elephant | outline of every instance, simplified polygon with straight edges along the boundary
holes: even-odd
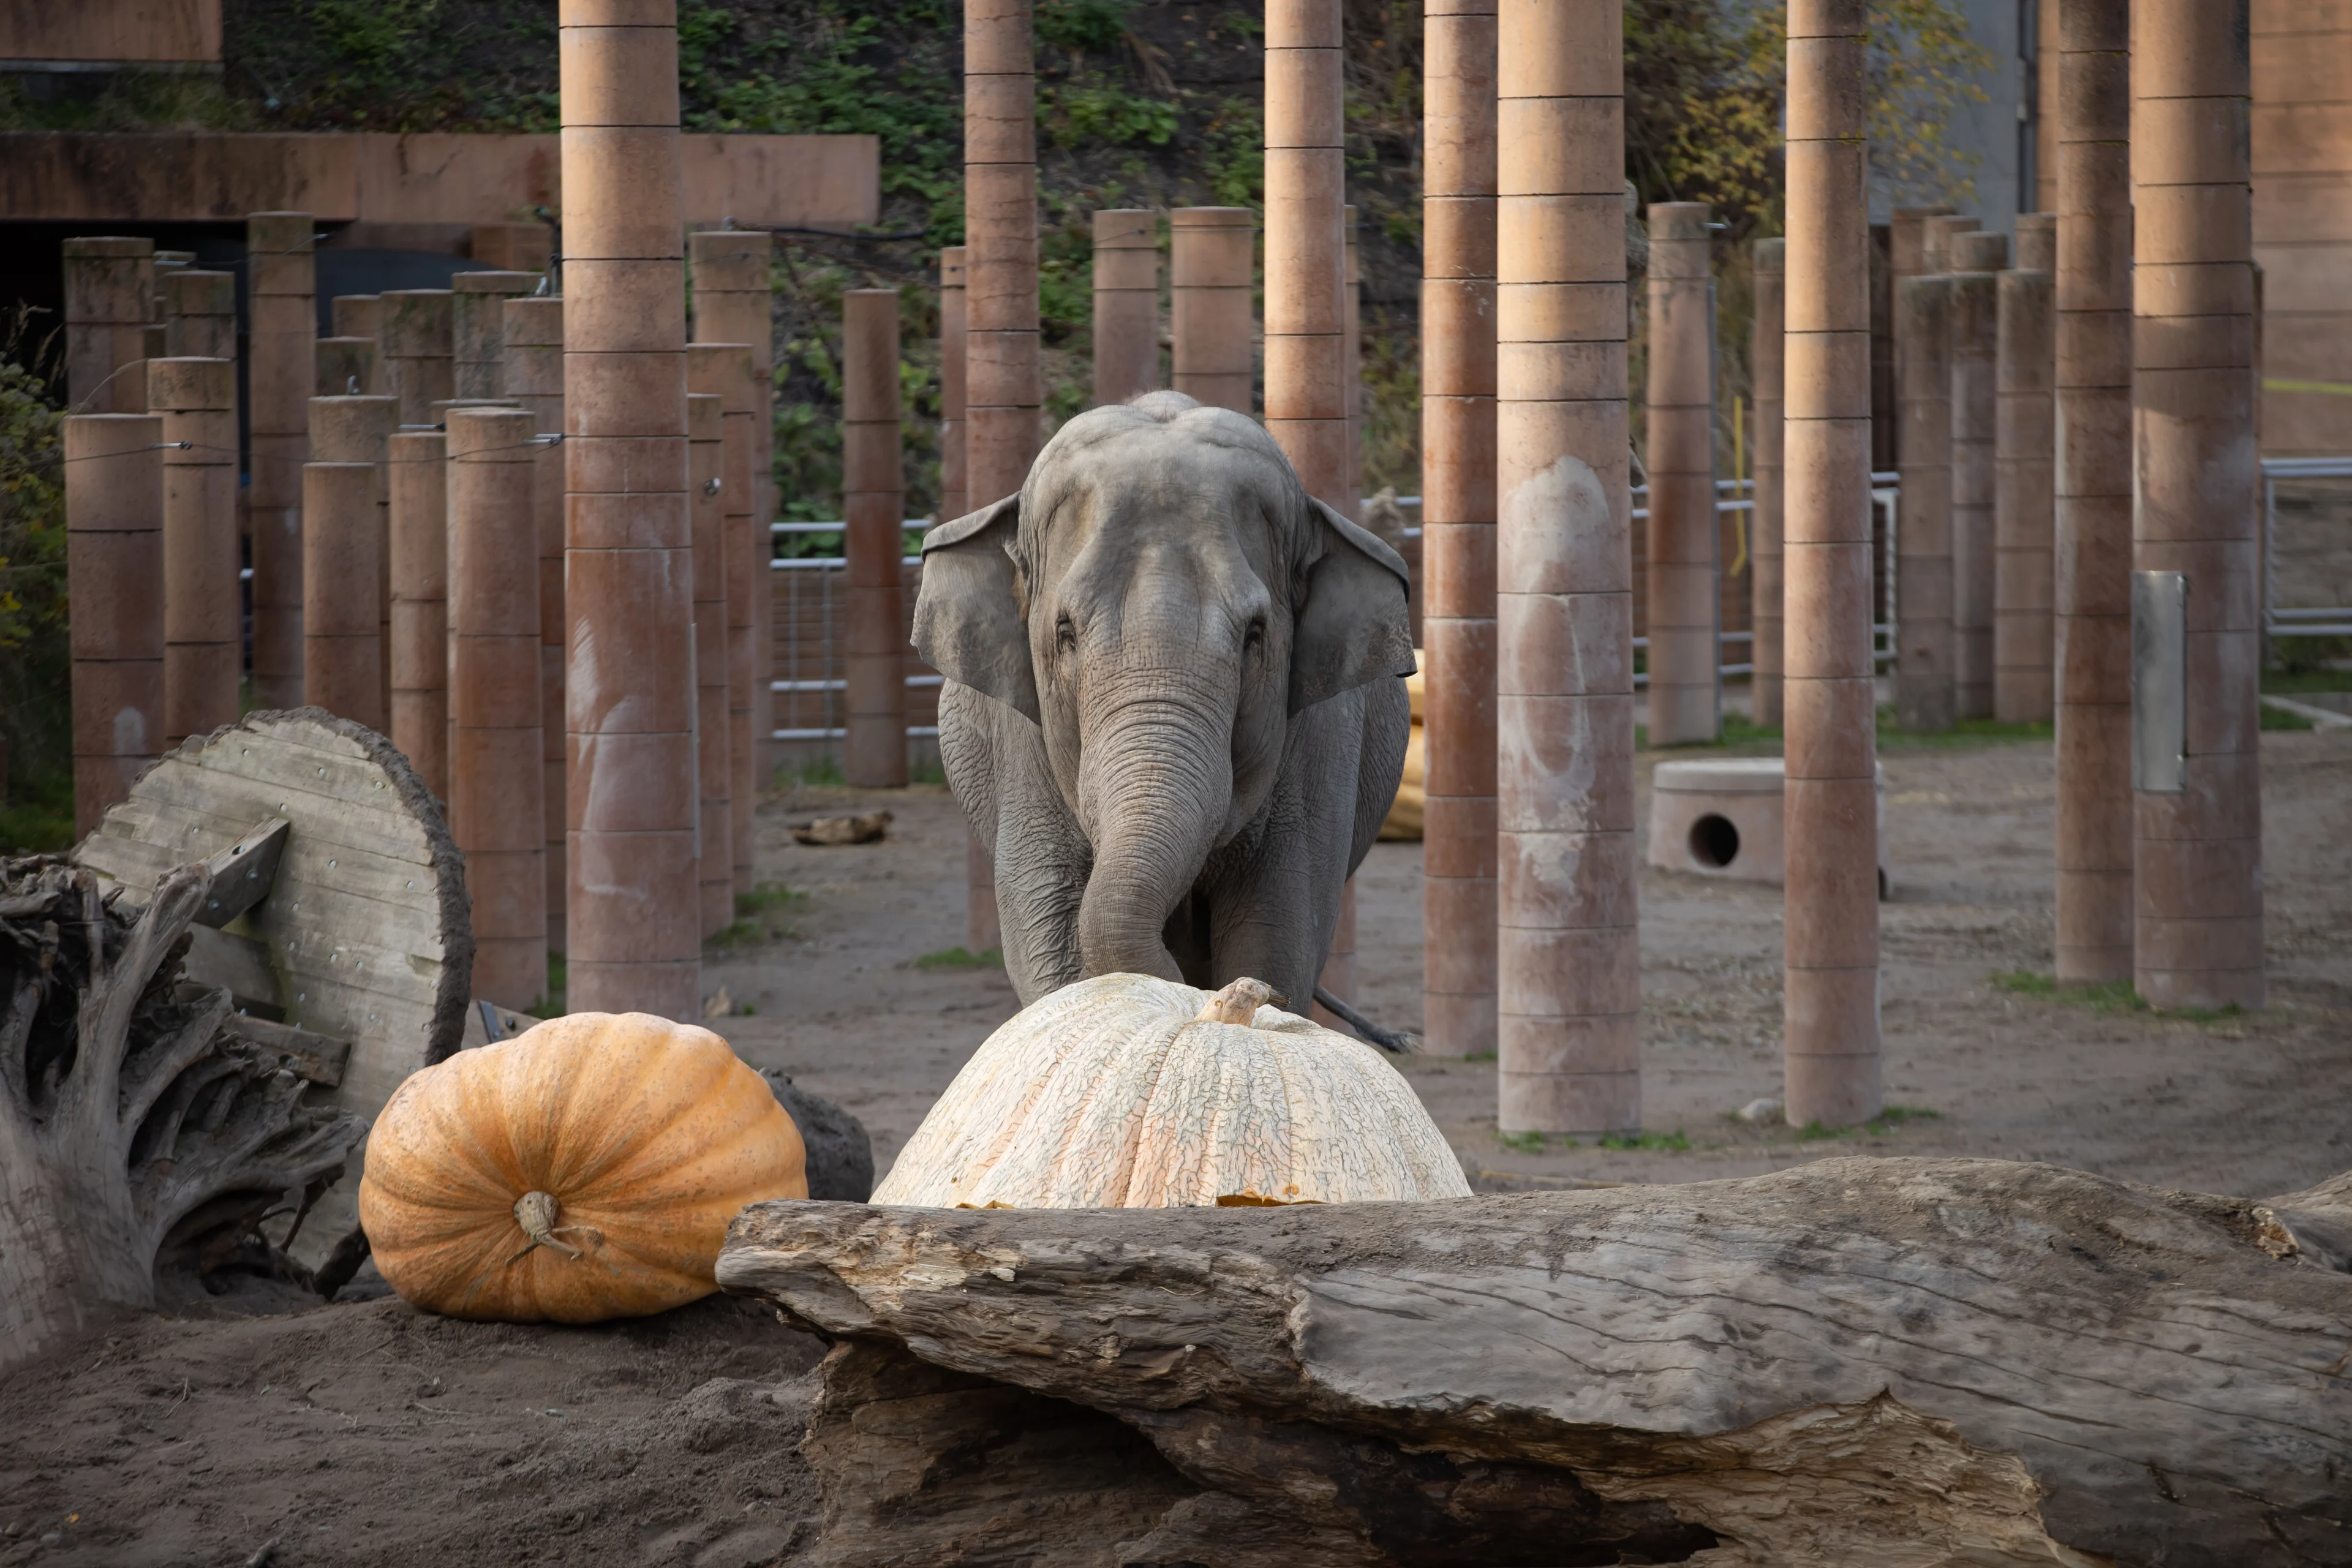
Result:
[[[1401,778],[1411,721],[1405,678],[1413,672],[1404,562],[1388,545],[1308,494],[1278,446],[1254,419],[1163,391],[1075,416],[1046,443],[1017,493],[926,533],[913,643],[942,677],[939,745],[949,784],[993,861],[1005,968],[1024,1005],[1078,980],[1108,973],[1143,973],[1211,990],[1244,976],[1265,981],[1303,1014],[1336,931],[1344,885],[1373,843]]]

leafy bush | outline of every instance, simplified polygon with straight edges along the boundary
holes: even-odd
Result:
[[[9,778],[0,807],[0,849],[62,849],[73,841],[70,678],[60,415],[45,377],[16,360],[20,352],[37,365],[44,357],[38,351],[22,352],[25,314],[19,310],[0,369],[0,732],[6,740]]]

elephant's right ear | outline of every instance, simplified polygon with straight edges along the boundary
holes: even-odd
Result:
[[[921,657],[946,678],[1011,707],[1037,723],[1040,711],[1013,548],[1019,518],[1019,496],[1015,494],[961,518],[938,525],[925,534],[919,591],[914,616],[913,643]]]

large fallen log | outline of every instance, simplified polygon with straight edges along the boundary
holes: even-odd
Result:
[[[839,1337],[806,1448],[825,1486],[826,1531],[810,1561],[830,1564],[1024,1562],[1078,1564],[1756,1563],[2278,1565],[2352,1562],[2352,1280],[2341,1269],[2352,1177],[2268,1204],[2163,1191],[2054,1167],[1995,1162],[1839,1159],[1752,1180],[1398,1205],[1108,1211],[947,1211],[804,1203],[756,1205],[737,1220],[717,1271],[723,1287],[764,1297],[793,1321]]]

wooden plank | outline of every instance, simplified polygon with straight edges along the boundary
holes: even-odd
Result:
[[[230,846],[211,855],[205,862],[214,879],[195,921],[198,925],[218,929],[270,894],[289,825],[284,818],[272,816],[257,823]]]
[[[231,841],[261,815],[280,815],[299,820],[305,830],[297,837],[307,849],[327,847],[367,852],[420,868],[433,865],[429,838],[388,796],[382,810],[353,809],[331,792],[289,788],[281,782],[264,782],[165,763],[142,778],[137,797],[154,810],[176,806],[188,814],[176,824],[170,843],[184,847],[189,858],[199,858]],[[158,844],[165,841],[142,825],[136,836]]]
[[[129,896],[142,902],[155,876],[192,860],[200,860],[236,842],[236,831],[221,828],[235,816],[153,798],[124,803],[124,816],[137,815],[140,837],[125,838],[110,830],[123,826],[120,819],[111,820],[78,857],[80,862],[126,883]],[[368,848],[322,842],[303,832],[293,835],[276,871],[280,901],[297,900],[300,886],[331,888],[339,892],[407,907],[431,882],[430,864],[383,855]]]
[[[334,1038],[302,1028],[240,1014],[227,1020],[226,1031],[257,1049],[278,1058],[282,1065],[310,1082],[331,1089],[341,1084],[352,1048],[351,1040]]]

